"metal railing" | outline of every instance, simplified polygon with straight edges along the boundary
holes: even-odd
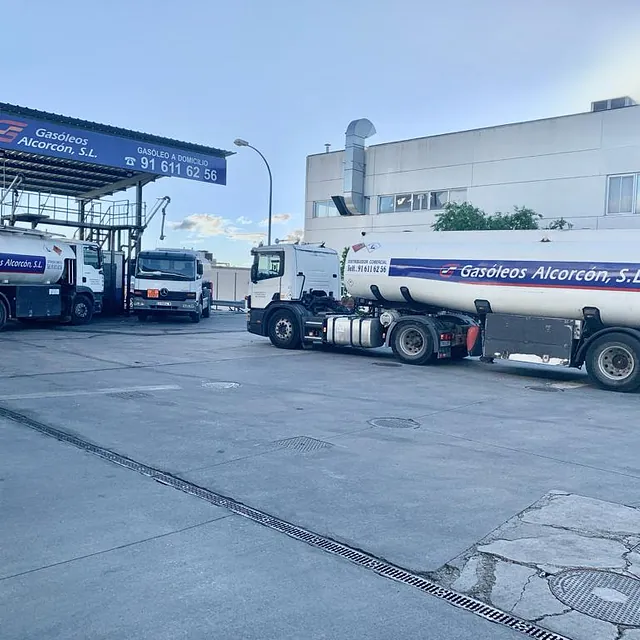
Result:
[[[56,196],[49,193],[36,193],[7,188],[0,190],[0,216],[5,222],[13,217],[26,214],[49,217],[43,224],[61,222],[68,224],[80,223],[82,214],[79,203],[75,198],[68,196]],[[135,203],[128,200],[93,200],[85,204],[84,215],[84,222],[88,225],[98,225],[110,227],[133,227],[137,225]],[[142,225],[146,223],[146,206],[143,202],[142,211]]]

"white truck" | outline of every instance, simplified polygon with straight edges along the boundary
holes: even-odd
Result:
[[[141,251],[136,259],[133,284],[131,295],[132,310],[141,322],[153,316],[187,314],[194,323],[198,323],[202,318],[210,318],[213,298],[212,283],[204,278],[204,264],[199,258],[197,252],[183,249],[162,249]]]
[[[95,243],[69,239],[38,231],[0,225],[0,330],[13,318],[25,322],[41,319],[57,319],[78,324],[87,324],[102,308],[102,298],[104,290],[104,281],[102,269],[102,254],[99,246]]]
[[[277,348],[292,349],[316,344],[376,348],[389,345],[400,362],[422,365],[440,360],[479,356],[486,361],[501,359],[579,368],[585,365],[592,382],[604,389],[629,392],[640,387],[640,231],[537,231],[396,233],[374,236],[363,233],[362,241],[349,248],[344,268],[344,285],[356,303],[353,311],[340,304],[340,262],[337,252],[322,245],[278,245],[255,248],[248,302],[248,332],[268,337]]]

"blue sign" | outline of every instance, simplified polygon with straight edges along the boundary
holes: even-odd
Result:
[[[178,148],[139,141],[26,118],[20,118],[0,112],[0,148],[12,149],[69,160],[75,160],[105,166],[144,172],[152,174],[183,178],[222,185],[226,185],[226,158],[183,150]]]
[[[518,261],[450,260],[432,259],[392,258],[389,263],[388,272],[389,277],[403,277],[481,285],[493,285],[533,287],[633,291],[640,291],[640,263],[619,263]]]
[[[0,272],[5,273],[44,274],[46,264],[46,258],[44,257],[15,254],[0,253]]]

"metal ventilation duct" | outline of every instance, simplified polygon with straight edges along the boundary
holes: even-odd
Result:
[[[362,215],[366,213],[366,204],[364,194],[365,170],[365,152],[364,141],[376,133],[374,125],[366,118],[351,121],[346,131],[343,196],[332,196],[333,201],[341,215]]]

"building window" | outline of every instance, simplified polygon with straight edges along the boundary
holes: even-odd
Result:
[[[414,193],[407,193],[392,195],[378,196],[378,213],[384,213],[405,212],[425,210],[442,210],[448,202],[462,203],[466,201],[467,193],[467,188],[461,188],[457,189],[442,190]]]
[[[395,208],[395,200],[394,196],[380,196],[379,201],[378,213],[390,213],[394,212]]]
[[[407,212],[412,210],[412,194],[401,194],[395,196],[395,212]]]
[[[313,204],[313,218],[329,217],[338,216],[339,213],[332,200],[327,200],[325,201],[315,201]]]
[[[638,192],[638,183],[640,178],[640,174],[626,174],[628,175],[609,176],[608,181],[607,206],[607,214],[621,214],[640,213],[640,200]]]

